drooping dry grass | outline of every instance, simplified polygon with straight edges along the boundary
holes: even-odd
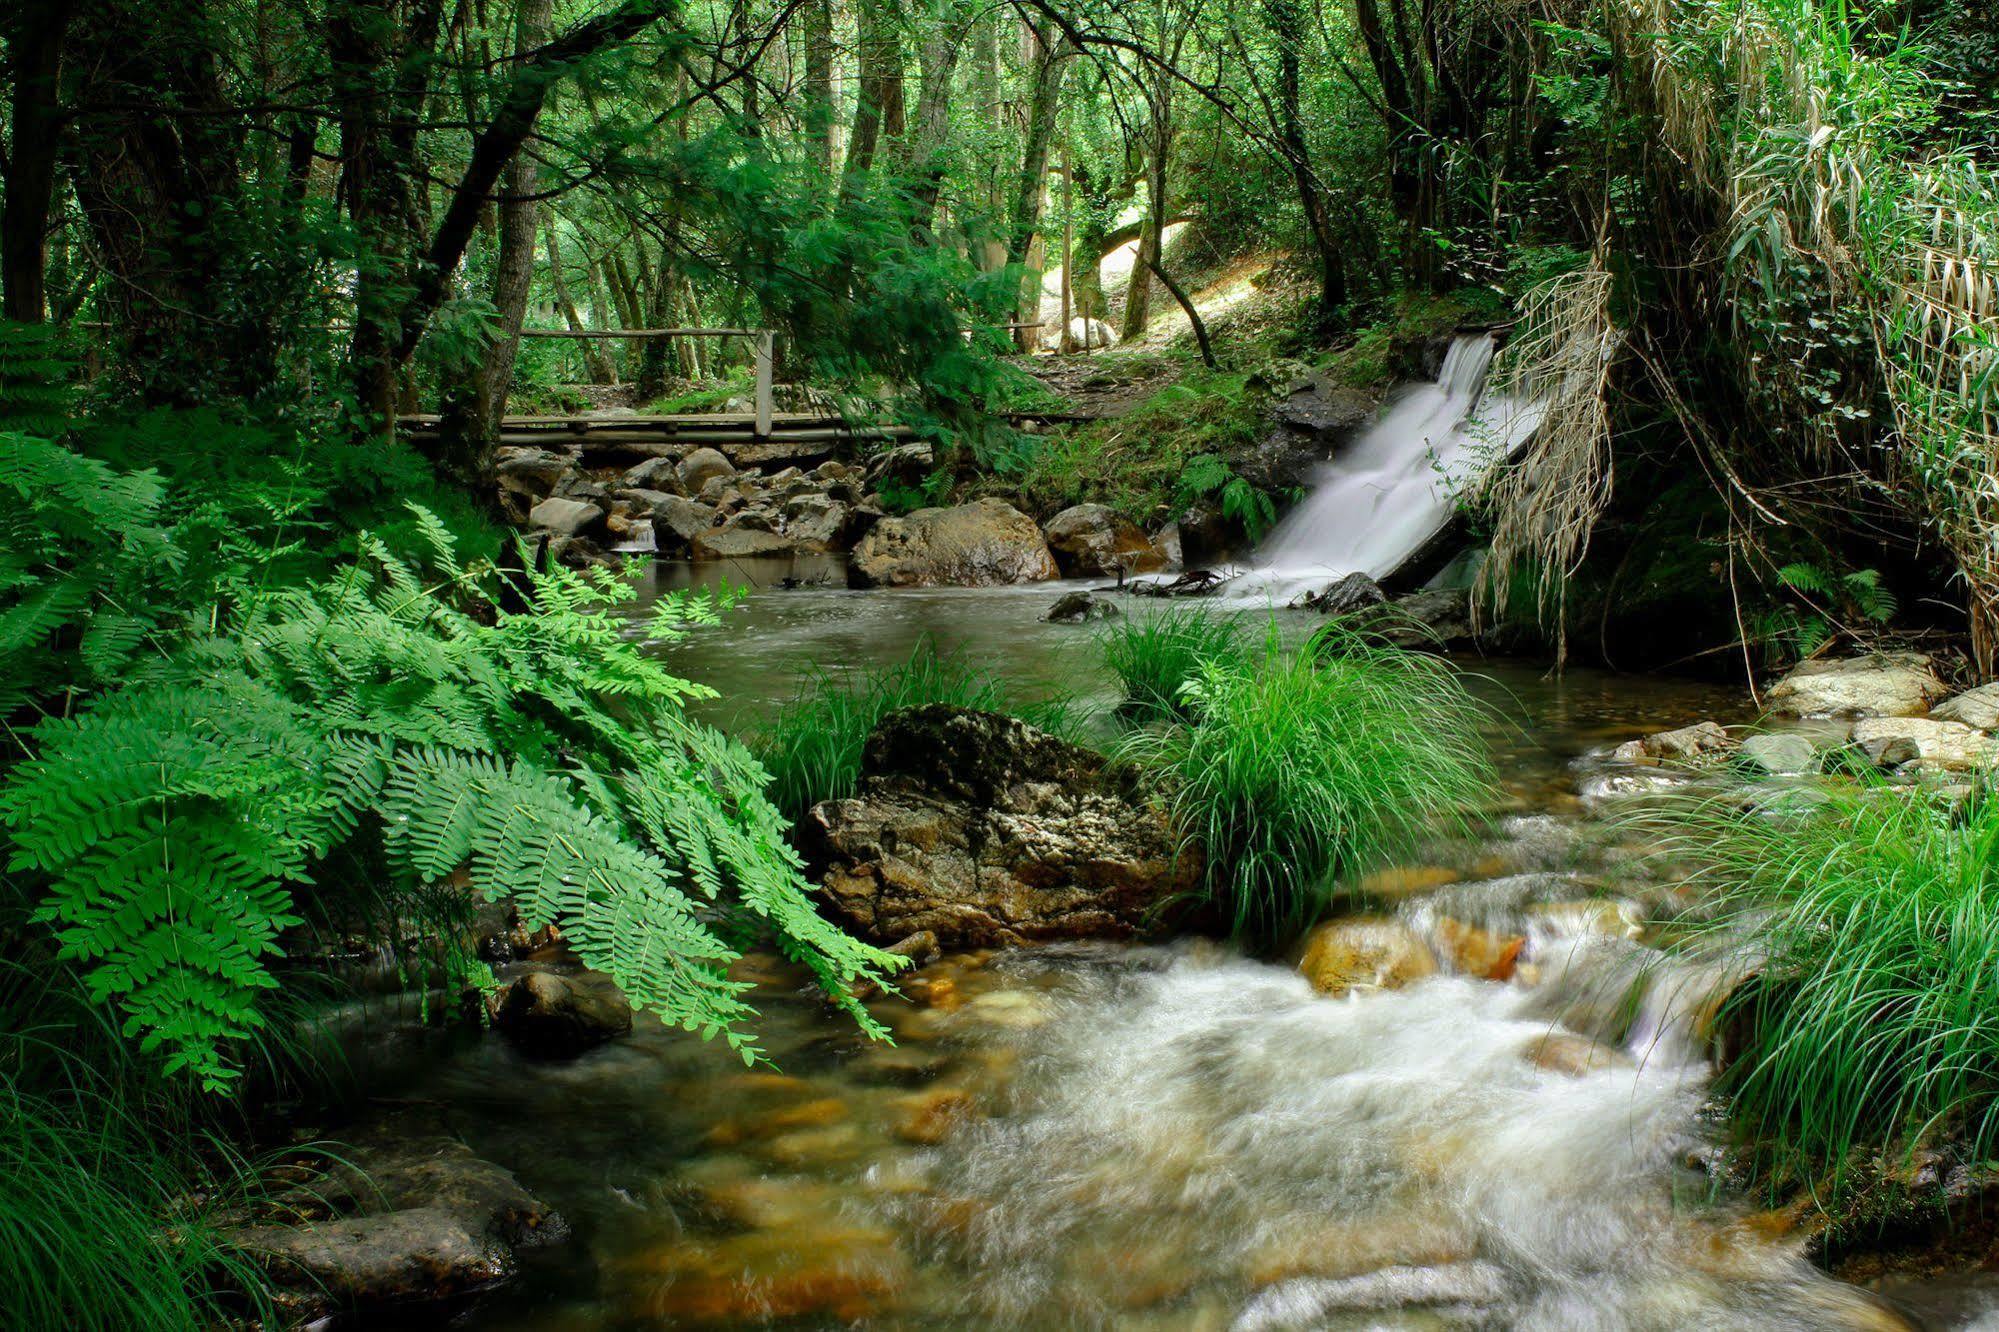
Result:
[[[1494,517],[1489,554],[1480,571],[1474,615],[1504,616],[1519,570],[1534,571],[1539,613],[1545,616],[1582,557],[1595,523],[1610,498],[1610,420],[1605,391],[1621,336],[1609,317],[1611,278],[1599,261],[1539,284],[1523,300],[1518,331],[1496,360],[1487,389],[1539,415],[1534,437],[1514,460],[1500,460],[1482,496]]]

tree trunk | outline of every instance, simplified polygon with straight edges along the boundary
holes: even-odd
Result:
[[[947,162],[944,150],[949,137],[949,115],[954,74],[971,19],[965,6],[956,0],[947,0],[943,12],[932,16],[925,26],[925,37],[919,52],[920,86],[914,131],[907,154],[912,173],[913,227],[921,234],[931,230]]]
[[[1188,318],[1196,339],[1199,353],[1204,365],[1210,369],[1216,368],[1217,363],[1212,351],[1208,331],[1198,310],[1185,291],[1170,277],[1161,263],[1155,260],[1150,264],[1150,270],[1166,288]]]
[[[0,317],[21,322],[41,322],[46,312],[47,237],[62,124],[60,89],[62,47],[72,8],[65,0],[14,0],[19,6],[0,28],[5,37],[13,75],[11,132],[0,215]]]
[[[1334,327],[1349,296],[1344,256],[1336,244],[1313,173],[1300,118],[1300,74],[1303,19],[1299,0],[1265,0],[1265,14],[1279,54],[1278,94],[1279,134],[1320,269],[1320,296],[1313,322],[1322,333]]]
[[[1041,25],[1028,29],[1028,41],[1037,55],[1022,161],[1009,222],[1007,248],[1008,263],[1019,265],[1025,263],[1039,228],[1044,197],[1049,153],[1057,116],[1061,86],[1074,46],[1065,35],[1059,43],[1052,44],[1055,25],[1046,19]],[[1038,308],[1039,284],[1024,282],[1020,320],[1030,322]],[[1022,350],[1032,350],[1034,329],[1019,329],[1015,341]]]
[[[804,0],[803,17],[804,76],[803,85],[804,104],[803,127],[809,158],[825,178],[830,179],[832,170],[833,82],[834,42],[832,0]]]
[[[1173,115],[1173,84],[1164,70],[1156,70],[1150,103],[1152,134],[1147,166],[1147,215],[1127,290],[1120,340],[1128,343],[1142,337],[1149,321],[1150,279],[1161,264],[1163,255],[1163,236],[1168,210],[1168,172],[1174,128]]]
[[[842,207],[853,204],[863,191],[884,138],[893,143],[901,139],[905,131],[905,101],[900,26],[895,0],[862,0],[857,9],[858,102],[850,134],[847,157],[843,166],[840,196]]]
[[[565,275],[558,242],[552,222],[544,233],[551,280],[558,308],[572,332],[589,331],[571,295]],[[606,385],[616,383],[615,372],[595,339],[578,338],[590,380],[593,384]]]
[[[497,335],[463,385],[447,396],[442,410],[440,466],[479,496],[489,492],[495,446],[518,353],[530,291],[540,208],[534,197],[539,173],[534,157],[518,153],[506,171],[496,218],[498,241],[492,295],[497,317]],[[553,0],[521,0],[516,22],[516,52],[523,54],[545,41]]]

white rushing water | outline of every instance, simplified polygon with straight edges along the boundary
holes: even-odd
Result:
[[[1816,1273],[1796,1250],[1758,1240],[1729,1208],[1709,1209],[1681,1164],[1708,1141],[1699,1111],[1708,1070],[1639,1039],[1625,1051],[1602,1047],[1589,1072],[1538,1066],[1529,1055],[1545,1041],[1578,1042],[1548,1016],[1546,986],[1581,992],[1549,977],[1537,990],[1443,975],[1398,991],[1329,1001],[1293,972],[1199,947],[1138,956],[1134,972],[1085,974],[1029,1053],[1013,1113],[979,1125],[950,1149],[939,1184],[947,1194],[988,1200],[965,1238],[975,1279],[960,1289],[961,1312],[981,1325],[1058,1327],[1154,1326],[1117,1312],[1141,1288],[1198,1308],[1213,1291],[1212,1320],[1157,1323],[1241,1331],[1426,1327],[1598,1332],[1602,1330],[1906,1328],[1866,1295]],[[1104,1268],[1097,1254],[1118,1255],[1093,1282],[1077,1279],[1079,1258]]]
[[[1251,573],[1235,582],[1236,593],[1282,604],[1356,571],[1379,579],[1393,573],[1447,525],[1465,486],[1528,441],[1541,415],[1536,404],[1484,392],[1496,345],[1492,333],[1460,336],[1449,348],[1436,381],[1409,388],[1338,457],[1322,466],[1307,497],[1274,529],[1254,554]]]

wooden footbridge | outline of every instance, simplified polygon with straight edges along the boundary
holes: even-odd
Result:
[[[774,409],[774,332],[764,329],[730,328],[671,328],[663,329],[573,330],[522,329],[523,338],[634,340],[710,337],[750,339],[754,346],[755,386],[751,411],[648,415],[612,410],[565,416],[509,416],[502,418],[497,444],[580,450],[588,455],[645,455],[704,446],[719,448],[739,466],[770,466],[821,459],[863,443],[892,443],[913,438],[915,431],[907,425],[852,422],[833,411],[781,412]],[[438,415],[415,414],[398,417],[398,429],[414,441],[434,438],[442,426]],[[1015,419],[1045,421],[1083,419],[1062,414],[1020,413]]]

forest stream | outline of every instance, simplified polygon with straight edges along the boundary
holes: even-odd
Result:
[[[1611,812],[1655,794],[1612,776],[1605,755],[1616,742],[1697,716],[1732,724],[1752,715],[1746,695],[1716,685],[1464,658],[1469,682],[1490,705],[1504,794],[1487,833],[1369,881],[1403,924],[1437,943],[1445,968],[1399,988],[1326,999],[1292,969],[1205,939],[1150,946],[1093,943],[948,955],[871,1004],[896,1044],[869,1043],[771,955],[746,957],[770,1066],[749,1068],[651,1022],[571,1062],[529,1062],[501,1041],[475,1042],[413,1074],[410,1096],[442,1104],[450,1127],[568,1217],[575,1238],[529,1258],[523,1279],[452,1324],[485,1332],[655,1327],[1288,1329],[1999,1327],[1999,1283],[1901,1284],[1877,1293],[1832,1280],[1758,1206],[1711,1181],[1723,1130],[1704,1098],[1710,1071],[1685,1031],[1703,994],[1701,966],[1659,952],[1652,912],[1675,885],[1646,879]],[[1087,628],[1037,622],[1060,586],[876,593],[817,587],[760,590],[729,623],[667,649],[677,671],[730,686],[709,715],[740,730],[791,693],[811,661],[843,671],[901,659],[924,634],[1032,691],[1107,697]],[[1461,974],[1485,937],[1527,940],[1506,983]],[[687,584],[689,566],[660,564],[655,587]],[[1285,633],[1304,633],[1317,617],[1280,611]],[[743,565],[715,577],[770,577]]]

